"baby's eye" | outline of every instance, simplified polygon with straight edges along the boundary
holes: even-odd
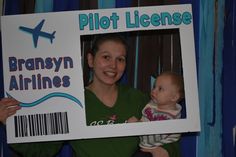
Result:
[[[164,89],[161,87],[158,88],[159,91],[163,91]]]
[[[155,85],[154,83],[152,88],[155,89],[156,87],[156,83]]]

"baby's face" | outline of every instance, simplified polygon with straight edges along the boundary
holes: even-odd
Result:
[[[155,85],[151,92],[151,97],[153,101],[159,105],[169,105],[175,103],[176,103],[174,98],[178,92],[178,91],[175,85],[172,84],[172,80],[170,76],[168,76],[162,75],[164,76],[159,76],[156,80]]]

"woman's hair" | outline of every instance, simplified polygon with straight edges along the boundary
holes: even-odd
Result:
[[[100,34],[95,36],[93,41],[92,44],[91,54],[94,56],[99,49],[99,46],[103,43],[107,41],[112,41],[120,43],[125,47],[127,53],[128,46],[126,40],[121,34],[117,33],[108,33],[106,34]]]

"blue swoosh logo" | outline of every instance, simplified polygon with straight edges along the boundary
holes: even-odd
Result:
[[[29,103],[20,102],[20,106],[23,107],[31,107],[36,106],[45,101],[48,99],[52,98],[53,97],[63,97],[71,100],[78,104],[81,108],[83,108],[82,104],[78,99],[73,96],[69,94],[57,92],[53,92],[55,93],[51,93],[33,102]],[[6,93],[7,96],[11,98],[14,98],[8,93]]]

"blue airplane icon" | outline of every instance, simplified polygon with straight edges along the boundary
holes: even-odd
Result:
[[[45,21],[45,19],[43,19],[36,27],[32,29],[33,28],[30,28],[22,26],[19,27],[20,30],[27,32],[32,34],[34,46],[36,49],[37,45],[39,36],[44,37],[50,39],[50,42],[53,43],[53,38],[54,40],[55,36],[56,31],[55,31],[52,33],[51,34],[46,32],[41,31],[43,25]]]

